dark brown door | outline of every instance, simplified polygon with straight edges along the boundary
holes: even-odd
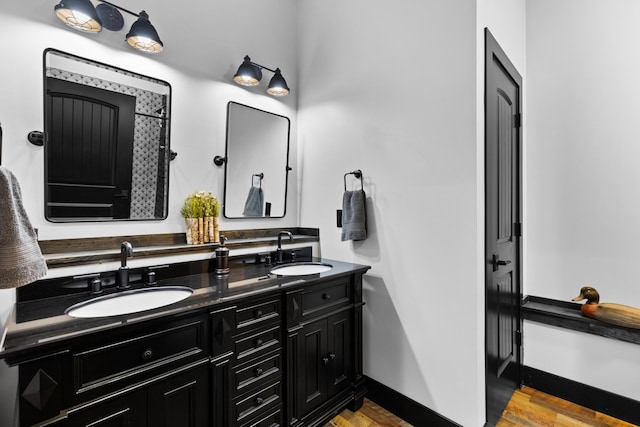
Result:
[[[486,377],[487,425],[495,425],[515,389],[521,384],[521,326],[520,309],[521,293],[521,134],[521,95],[522,79],[491,34],[486,30],[485,134],[485,146],[486,272],[485,278],[486,316]]]
[[[46,207],[47,218],[52,220],[68,218],[105,218],[124,219],[130,217],[131,183],[134,132],[135,96],[127,95],[48,77],[47,88],[47,119]]]

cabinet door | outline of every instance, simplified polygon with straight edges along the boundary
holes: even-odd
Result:
[[[121,396],[70,414],[64,426],[68,427],[124,427],[147,426],[147,411],[146,390],[139,391],[125,394]]]
[[[211,394],[209,406],[209,411],[212,418],[212,427],[226,427],[232,425],[231,420],[232,384],[231,377],[231,361],[228,356],[227,358],[217,360],[212,362],[212,379]]]
[[[347,388],[351,385],[353,377],[353,321],[352,323],[353,309],[349,311],[337,314],[328,318],[327,348],[327,353],[322,360],[328,360],[327,366],[328,398]]]
[[[205,427],[209,425],[209,365],[206,363],[198,367],[171,376],[150,386],[148,390],[148,426],[159,427],[171,427],[175,426],[186,427]]]
[[[320,405],[327,399],[327,366],[328,362],[327,341],[327,319],[321,319],[303,327],[300,338],[302,347],[300,357],[301,364],[298,378],[297,397],[301,410],[301,414],[306,414]]]

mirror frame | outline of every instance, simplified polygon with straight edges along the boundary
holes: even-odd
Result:
[[[168,217],[169,207],[170,163],[175,155],[170,149],[172,88],[171,84],[167,81],[92,59],[83,57],[53,48],[46,48],[43,52],[43,68],[42,72],[43,80],[43,121],[45,138],[44,156],[44,216],[47,221],[54,223],[113,222],[120,221],[162,221]],[[76,61],[87,65],[104,69],[115,73],[142,80],[166,87],[166,101],[164,117],[158,116],[158,119],[163,119],[165,128],[164,137],[159,139],[160,144],[158,148],[164,151],[166,164],[164,181],[166,182],[166,188],[162,216],[157,217],[137,218],[81,217],[49,217],[47,212],[48,198],[48,149],[49,139],[48,133],[47,100],[47,71],[50,67],[47,62],[47,58],[50,54]]]
[[[286,215],[287,209],[288,183],[289,173],[292,169],[289,164],[290,148],[291,121],[289,117],[267,111],[244,104],[233,101],[227,102],[227,119],[226,130],[225,153],[225,176],[223,198],[223,214],[225,218],[230,219],[240,219],[238,220],[284,218]],[[284,187],[283,210],[281,216],[273,216],[269,215],[257,216],[229,216],[228,207],[228,200],[229,160],[230,132],[230,113],[232,105],[241,106],[259,112],[287,120],[286,153],[284,177]]]

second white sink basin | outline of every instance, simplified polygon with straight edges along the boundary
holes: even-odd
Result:
[[[145,288],[121,292],[96,298],[73,305],[66,310],[66,314],[72,317],[79,318],[92,318],[113,316],[134,313],[170,305],[185,299],[193,293],[193,289],[183,286],[164,286],[166,287],[149,288]]]
[[[273,274],[284,276],[295,276],[319,274],[330,270],[334,267],[330,264],[315,262],[301,262],[297,263],[286,264],[274,267],[269,271]]]

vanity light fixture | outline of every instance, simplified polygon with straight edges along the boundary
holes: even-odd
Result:
[[[130,46],[147,53],[160,53],[163,49],[163,44],[160,39],[157,32],[149,21],[149,16],[145,11],[141,11],[138,19],[132,26],[129,32],[126,36],[127,41]]]
[[[275,74],[270,81],[266,92],[273,96],[286,96],[290,91],[279,67],[273,70],[262,65],[252,62],[249,56],[245,56],[243,63],[240,66],[234,76],[234,81],[240,85],[247,86],[257,86],[262,78],[262,69],[265,69]]]
[[[102,23],[98,16],[95,8],[89,0],[62,0],[53,9],[60,20],[69,26],[77,30],[90,33],[96,33],[102,30]]]
[[[101,3],[95,8],[90,0],[62,0],[53,8],[59,19],[72,28],[89,33],[98,33],[104,28],[111,31],[120,31],[125,24],[120,10],[138,18],[133,24],[126,36],[127,43],[134,48],[146,53],[160,53],[163,49],[163,44],[159,37],[157,32],[149,20],[149,16],[144,10],[137,14],[105,0],[97,0]]]

